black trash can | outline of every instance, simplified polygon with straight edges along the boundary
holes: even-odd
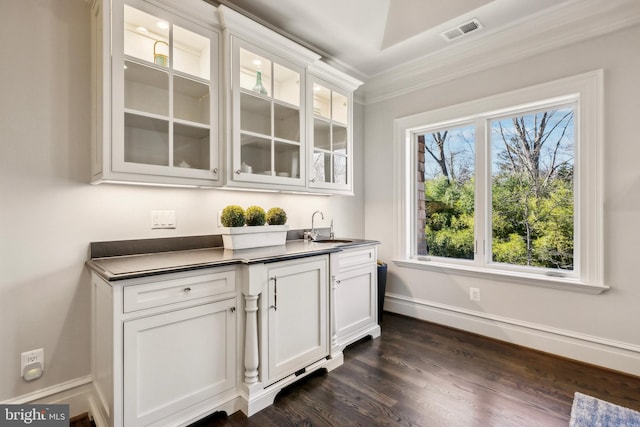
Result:
[[[387,264],[380,261],[378,261],[377,267],[378,301],[378,323],[381,323],[383,314],[384,300],[386,290],[387,268]]]

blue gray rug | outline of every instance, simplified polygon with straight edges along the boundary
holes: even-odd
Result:
[[[593,397],[576,392],[574,398],[569,427],[640,427],[640,412],[604,401]]]

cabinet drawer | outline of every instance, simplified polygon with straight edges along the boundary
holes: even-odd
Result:
[[[220,272],[168,280],[163,280],[139,285],[124,287],[124,295],[123,309],[124,313],[145,309],[203,298],[235,291],[235,271]]]
[[[347,251],[340,253],[338,257],[338,271],[341,272],[347,271],[355,267],[368,264],[376,263],[375,247],[370,248]]]

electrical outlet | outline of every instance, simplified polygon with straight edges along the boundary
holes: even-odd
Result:
[[[44,348],[33,350],[21,353],[21,367],[20,374],[26,381],[30,381],[39,378],[42,374],[44,370]]]
[[[479,288],[470,288],[469,294],[471,302],[472,301],[480,301],[480,292]]]

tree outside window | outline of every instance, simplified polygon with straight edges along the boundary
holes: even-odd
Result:
[[[527,111],[505,117],[481,118],[473,123],[423,131],[416,134],[418,169],[418,221],[417,254],[453,259],[472,260],[485,251],[478,251],[479,246],[491,254],[487,262],[552,269],[573,270],[574,234],[574,105],[564,105],[537,111]],[[488,148],[486,165],[478,165],[478,173],[490,175],[486,185],[479,185],[476,176],[476,151]],[[487,190],[490,197],[480,212],[476,212],[477,195]],[[478,244],[478,232],[490,228],[491,234]],[[487,128],[488,138],[476,137],[479,128]]]
[[[394,174],[399,203],[394,210],[394,262],[398,267],[423,270],[596,294],[608,289],[604,279],[603,220],[604,214],[602,177],[604,145],[603,101],[604,81],[602,69],[395,119]]]
[[[574,222],[574,108],[570,106],[494,120],[490,123],[492,164],[491,179],[492,209],[492,258],[494,262],[568,270],[573,270]]]

